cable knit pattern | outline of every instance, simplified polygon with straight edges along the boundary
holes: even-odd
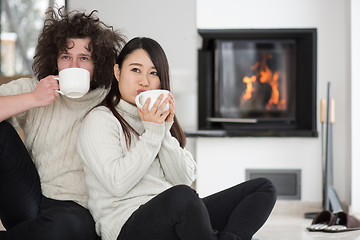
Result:
[[[107,90],[103,89],[97,89],[91,91],[83,97],[78,99],[73,99],[60,95],[54,103],[46,107],[36,108],[29,110],[12,117],[8,121],[16,128],[22,128],[24,133],[24,142],[38,170],[40,177],[43,195],[50,198],[61,200],[72,200],[87,208],[88,199],[84,176],[83,163],[77,151],[76,145],[80,127],[85,115],[105,97]],[[0,95],[3,96],[20,94],[30,92],[34,90],[39,80],[24,78],[0,86]]]
[[[117,109],[126,121],[139,133],[140,137],[133,134],[131,146],[127,148],[121,125],[107,107],[98,107],[92,110],[87,116],[80,132],[78,146],[79,152],[85,163],[85,176],[89,192],[89,208],[96,222],[96,230],[103,240],[116,240],[123,225],[130,216],[140,205],[144,204],[158,194],[171,187],[178,184],[185,184],[190,185],[196,178],[196,165],[190,153],[180,147],[178,141],[170,135],[169,130],[173,123],[156,124],[149,122],[142,122],[135,106],[121,100]]]

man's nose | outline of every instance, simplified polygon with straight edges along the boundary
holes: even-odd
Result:
[[[79,68],[80,66],[79,62],[75,59],[71,61],[70,67],[73,68]]]

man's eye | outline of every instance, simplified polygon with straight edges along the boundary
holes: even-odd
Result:
[[[67,60],[71,57],[65,55],[64,54],[61,58],[65,60]]]
[[[81,57],[81,60],[84,61],[88,61],[90,59],[87,57]]]

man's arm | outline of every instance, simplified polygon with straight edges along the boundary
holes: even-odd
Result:
[[[0,99],[0,122],[19,113],[20,113],[35,107],[30,93],[25,94],[9,96],[1,96]]]
[[[0,96],[0,122],[6,119],[15,115],[33,108],[45,106],[49,105],[55,101],[59,95],[54,89],[59,89],[58,83],[54,76],[49,76],[41,80],[40,80],[33,92],[16,95],[8,96]]]

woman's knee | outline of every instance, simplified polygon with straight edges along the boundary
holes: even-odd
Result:
[[[176,201],[180,199],[184,201],[188,200],[192,201],[191,200],[198,198],[198,195],[195,190],[190,187],[191,186],[183,185],[177,185],[167,190],[168,197],[172,200]]]
[[[202,200],[201,200],[195,190],[190,187],[186,185],[178,185],[173,187],[168,190],[168,196],[169,200],[168,203],[174,205],[171,207],[173,207],[184,210],[197,209],[201,208],[198,206],[203,204]]]
[[[258,191],[264,192],[268,194],[270,197],[271,195],[274,201],[275,201],[277,197],[277,191],[272,181],[266,178],[257,178],[253,180],[258,182],[256,183],[260,186],[259,187]]]

